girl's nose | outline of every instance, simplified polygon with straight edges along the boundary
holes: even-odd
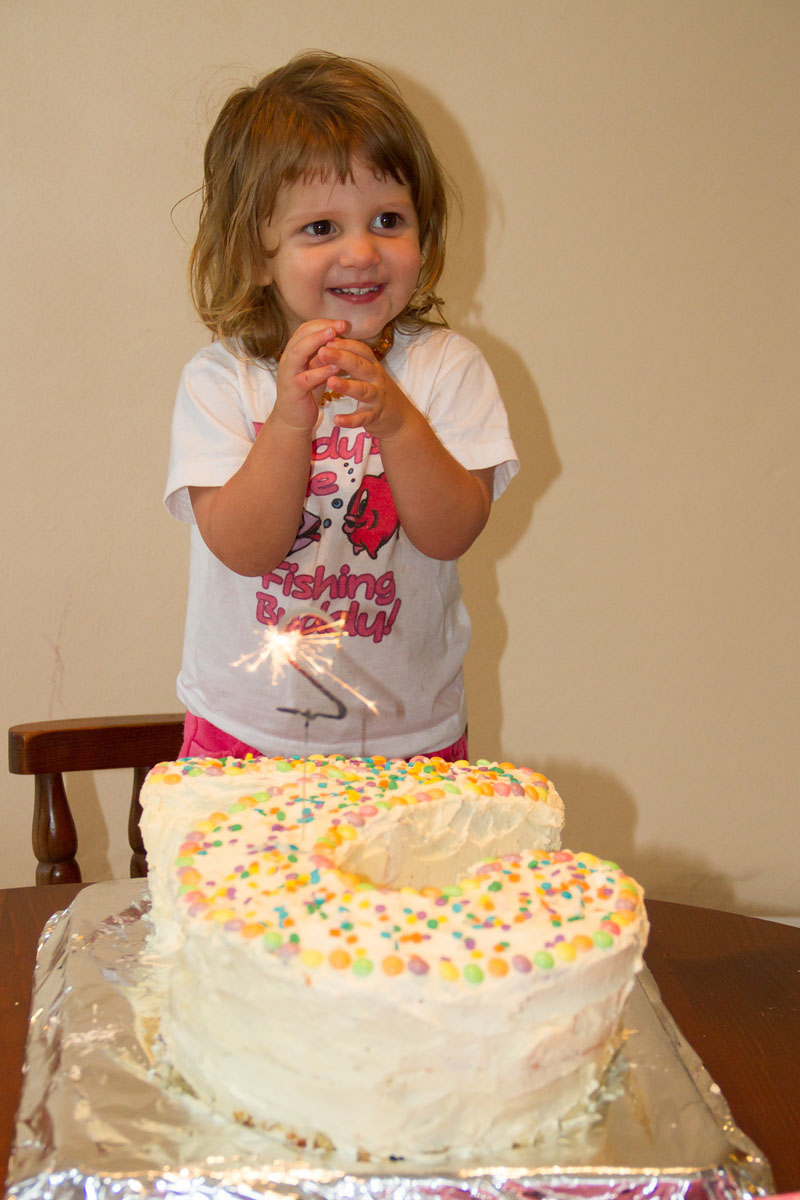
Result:
[[[381,259],[374,239],[368,231],[358,231],[345,236],[340,244],[339,262],[344,267],[353,267],[361,270],[377,264]]]

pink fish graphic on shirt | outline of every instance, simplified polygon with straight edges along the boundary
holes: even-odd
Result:
[[[360,488],[353,495],[348,505],[343,524],[343,528],[357,555],[364,549],[373,560],[382,546],[392,537],[399,527],[399,521],[390,489],[384,475],[364,475]]]

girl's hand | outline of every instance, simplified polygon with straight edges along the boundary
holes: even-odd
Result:
[[[380,441],[381,459],[404,534],[420,552],[436,559],[455,559],[467,550],[484,527],[491,507],[492,468],[471,472],[460,464],[447,450],[424,415],[393,381],[366,344],[338,337],[323,344],[316,355],[321,364],[329,364],[336,373],[329,373],[325,383],[330,389],[354,398],[358,406],[354,412],[333,418],[336,425],[347,429],[360,426]]]
[[[355,412],[334,417],[334,424],[344,428],[364,427],[372,436],[386,440],[391,438],[403,428],[409,417],[416,409],[375,357],[370,347],[359,341],[338,338],[324,342],[316,357],[321,364],[326,364],[328,373],[325,382],[327,388],[353,398],[358,403]]]
[[[347,327],[343,321],[325,321],[320,319],[301,324],[291,336],[280,358],[277,375],[277,393],[274,414],[289,427],[307,432],[314,431],[319,415],[319,400],[331,368],[319,358],[320,349],[344,332]]]

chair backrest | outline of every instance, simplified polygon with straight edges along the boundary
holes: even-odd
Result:
[[[146,858],[139,828],[140,809],[139,794],[148,770],[158,762],[175,759],[180,751],[184,715],[178,713],[60,720],[17,725],[9,728],[9,768],[12,774],[35,775],[32,840],[37,863],[35,884],[80,882],[82,878],[77,861],[78,838],[63,779],[63,773],[122,768],[133,769],[133,787],[128,818],[128,838],[132,853],[130,871],[132,877],[146,875]]]

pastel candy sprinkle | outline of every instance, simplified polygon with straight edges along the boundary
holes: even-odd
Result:
[[[206,922],[229,938],[248,938],[273,956],[274,968],[347,972],[351,978],[412,976],[425,988],[437,981],[501,987],[532,973],[566,969],[589,952],[607,951],[642,911],[639,886],[611,863],[585,852],[525,850],[489,857],[456,883],[387,886],[358,866],[359,846],[367,843],[373,822],[381,837],[397,816],[412,825],[436,804],[454,795],[484,806],[486,797],[547,806],[553,803],[551,787],[543,775],[506,764],[383,759],[361,760],[313,755],[303,760],[201,759],[160,766],[155,775],[169,786],[190,775],[192,788],[207,775],[216,796],[209,811],[188,817],[174,860],[175,879],[188,917]]]
[[[508,974],[508,963],[503,959],[495,957],[490,959],[487,965],[487,969],[492,976],[501,978]]]

